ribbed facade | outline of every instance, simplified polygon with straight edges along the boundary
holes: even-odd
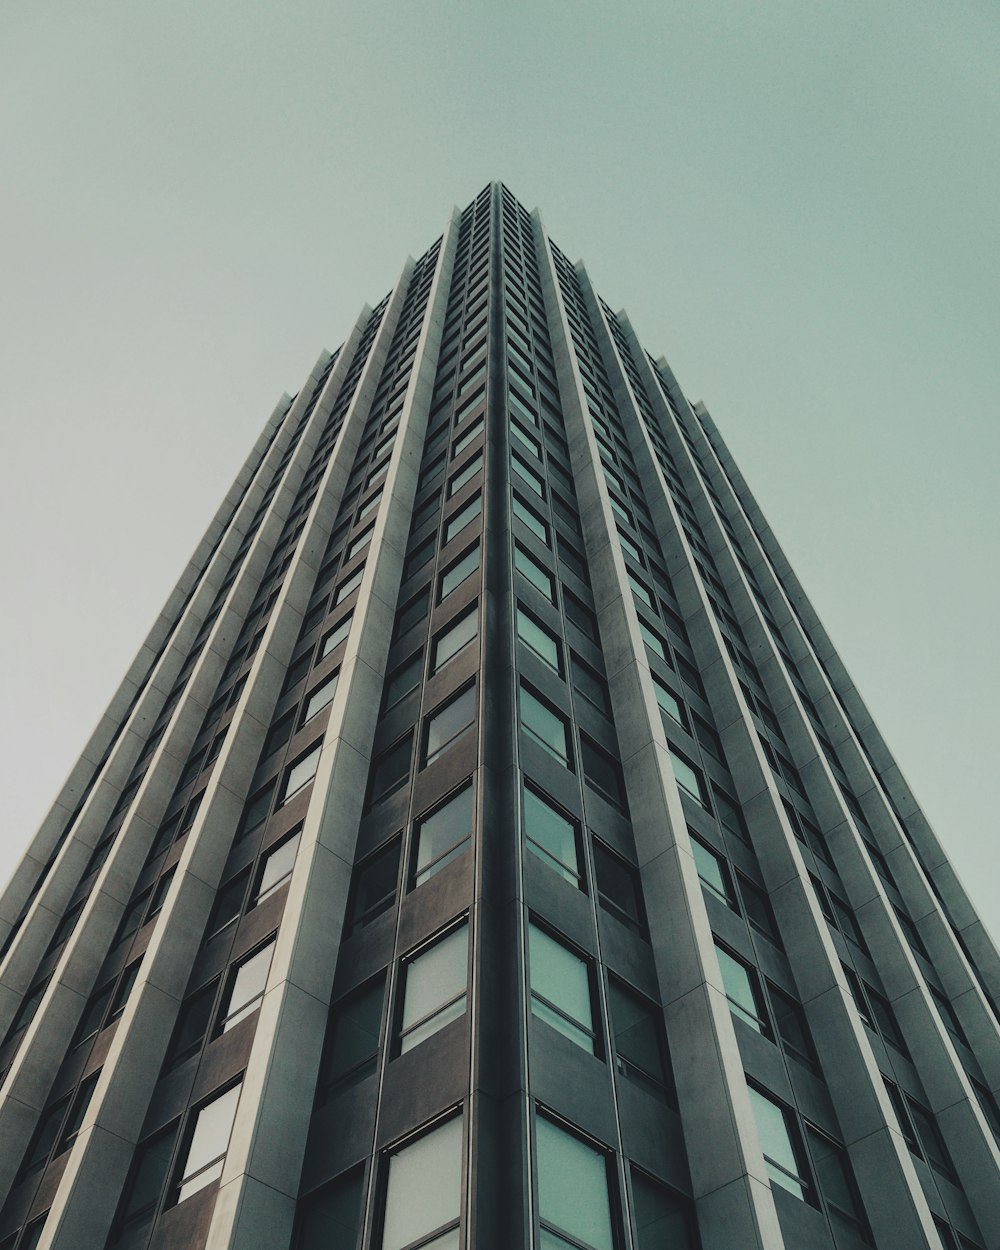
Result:
[[[1000,1245],[1000,960],[703,405],[690,405],[665,360],[654,358],[504,186],[491,184],[358,320],[341,349],[322,356],[297,398],[280,402],[0,902],[0,1250],[842,1250],[996,1250]]]

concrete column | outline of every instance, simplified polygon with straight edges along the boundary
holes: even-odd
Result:
[[[546,244],[547,271],[543,280],[550,308],[559,309],[550,326],[599,624],[644,893],[658,902],[648,917],[662,1004],[665,1012],[681,1118],[690,1128],[685,1137],[704,1250],[730,1250],[733,1245],[771,1250],[783,1244],[754,1123],[735,1034],[713,947],[709,924],[630,589],[591,423],[557,276]]]
[[[306,525],[296,549],[296,557],[274,608],[232,722],[143,960],[142,968],[110,1048],[83,1127],[63,1173],[40,1246],[44,1248],[102,1244],[110,1226],[132,1154],[221,875],[255,765],[328,534]],[[321,433],[330,406],[349,367],[353,350],[344,350],[324,388],[324,402],[317,402],[218,618],[175,716],[180,718],[192,703],[190,734],[172,768],[178,774],[229,657]],[[125,827],[105,870],[112,869],[119,853],[142,865],[156,826],[153,822],[142,838],[128,836]],[[311,388],[307,389],[290,413],[292,423],[305,411]],[[154,755],[150,770],[155,770],[168,745],[166,738]],[[356,346],[367,315],[363,314],[348,346]],[[336,447],[326,474],[332,473],[338,456]],[[317,377],[328,357],[323,355],[315,372]],[[349,427],[349,412],[340,439]]]
[[[448,293],[448,285],[457,239],[457,216],[451,216],[440,251],[387,475],[318,769],[294,869],[207,1242],[211,1250],[259,1244],[263,1233],[269,1245],[285,1245],[291,1234],[306,1138],[299,1130],[311,1112],[367,777]]]

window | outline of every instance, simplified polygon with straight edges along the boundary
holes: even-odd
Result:
[[[414,886],[421,885],[452,861],[464,853],[471,841],[474,816],[474,792],[470,782],[417,822],[415,827]]]
[[[435,552],[437,543],[436,533],[432,533],[415,547],[408,555],[403,570],[403,581],[410,579],[431,560]]]
[[[812,1187],[806,1163],[803,1145],[792,1112],[753,1086],[747,1086],[767,1170],[771,1181],[802,1200],[812,1201]]]
[[[516,609],[516,629],[518,638],[539,658],[557,673],[561,674],[561,665],[560,644],[554,636],[519,605]]]
[[[636,1250],[696,1250],[697,1243],[693,1228],[693,1220],[689,1203],[685,1199],[651,1180],[641,1173],[632,1171],[632,1186]]]
[[[114,945],[121,943],[132,936],[139,928],[151,895],[151,890],[147,889],[130,903],[124,913],[114,940]]]
[[[612,1027],[617,1066],[620,1072],[673,1102],[672,1087],[659,1009],[613,978],[608,979],[608,1006]]]
[[[316,774],[322,745],[322,739],[294,762],[287,771],[279,803],[285,802],[310,782]]]
[[[363,1219],[362,1201],[363,1195],[364,1169],[359,1167],[306,1197],[300,1204],[300,1214],[293,1246],[298,1250],[355,1250]]]
[[[118,985],[110,1004],[110,1010],[107,1023],[110,1023],[120,1017],[124,1010],[138,975],[142,962],[142,956],[127,966],[119,978]]]
[[[385,974],[382,973],[352,993],[335,1006],[331,1014],[320,1072],[318,1102],[325,1103],[336,1092],[367,1077],[376,1071],[380,1031],[385,995]]]
[[[259,827],[266,818],[270,810],[271,804],[276,784],[272,781],[260,790],[250,797],[244,809],[237,834],[237,840],[246,836]]]
[[[709,893],[734,911],[738,910],[735,893],[728,864],[720,855],[692,835],[691,846],[699,877],[703,886]]]
[[[412,752],[412,734],[408,734],[373,760],[370,772],[368,805],[370,806],[380,801],[405,784],[409,777],[410,763]]]
[[[208,1101],[194,1114],[175,1182],[175,1201],[181,1202],[217,1179],[221,1175],[241,1089],[237,1083]]]
[[[480,551],[478,545],[466,552],[441,575],[438,600],[442,601],[478,570],[480,559]]]
[[[551,602],[555,604],[555,596],[554,583],[550,574],[518,544],[515,544],[514,555],[514,567],[533,586]]]
[[[595,838],[593,842],[594,867],[599,904],[622,923],[646,937],[646,924],[641,889],[637,873],[633,867]]]
[[[768,981],[767,985],[775,1026],[784,1050],[807,1067],[815,1071],[817,1067],[815,1053],[802,1005]]]
[[[350,933],[372,921],[391,907],[395,899],[397,889],[401,840],[397,837],[356,866],[353,879],[351,900],[348,910],[347,932]]]
[[[424,619],[426,615],[430,596],[430,589],[426,587],[398,610],[396,617],[394,631],[394,639],[398,639]]]
[[[529,924],[529,949],[531,1004],[532,1014],[590,1053],[598,1054],[597,1037],[594,1027],[590,965],[587,961],[534,924]]]
[[[469,685],[429,715],[425,722],[424,731],[422,767],[430,764],[474,726],[476,713],[476,685]]]
[[[511,455],[511,463],[513,471],[524,485],[538,497],[544,499],[545,493],[544,483],[540,475],[536,473],[516,451],[512,450]]]
[[[702,806],[708,809],[707,794],[703,775],[687,759],[668,745],[670,759],[674,775],[679,787]]]
[[[597,641],[598,637],[598,630],[596,618],[591,610],[564,587],[563,592],[563,602],[566,619],[584,635],[592,640]]]
[[[219,1033],[224,1033],[249,1016],[259,1008],[264,992],[276,941],[273,935],[265,944],[239,961],[232,972],[218,1027]]]
[[[319,659],[323,659],[346,640],[352,623],[353,613],[349,613],[326,634],[321,643]]]
[[[478,631],[478,605],[453,623],[437,637],[434,646],[432,672],[436,672],[446,663],[475,639]]]
[[[762,993],[756,973],[716,941],[716,951],[723,983],[732,1014],[766,1037],[771,1035]]]
[[[419,685],[423,667],[423,652],[417,652],[398,665],[387,677],[383,700],[383,708],[387,709],[394,706]]]
[[[215,898],[206,929],[205,942],[217,934],[238,918],[242,911],[250,872],[245,871],[232,878],[221,886]]]
[[[252,905],[257,905],[272,894],[286,882],[291,875],[301,836],[301,826],[266,854]]]
[[[157,1135],[139,1144],[130,1174],[115,1221],[117,1229],[113,1231],[111,1240],[115,1240],[115,1232],[130,1228],[151,1215],[158,1204],[171,1161],[178,1125],[174,1123]]]
[[[619,763],[602,750],[585,735],[581,734],[580,749],[582,766],[586,782],[607,800],[624,811],[627,809],[624,781]]]
[[[780,937],[773,911],[765,891],[749,880],[744,874],[736,872],[739,892],[742,899],[745,915],[752,928],[766,937],[776,945],[781,946]]]
[[[608,718],[611,714],[611,703],[607,684],[601,676],[575,654],[571,654],[571,665],[574,689]]]
[[[444,542],[448,543],[456,536],[482,512],[482,496],[478,493],[469,502],[450,518],[446,524],[444,534]]]
[[[30,1175],[44,1167],[59,1135],[63,1120],[69,1106],[69,1098],[66,1097],[47,1107],[42,1112],[14,1181],[16,1186]]]
[[[381,1250],[401,1250],[405,1247],[419,1247],[424,1250],[458,1250],[458,1231],[461,1212],[463,1159],[462,1146],[462,1118],[459,1114],[417,1138],[410,1140],[389,1153]]]
[[[524,787],[524,824],[525,838],[529,849],[551,868],[577,888],[582,887],[583,877],[580,864],[577,824],[529,787]]]
[[[335,593],[333,600],[333,607],[337,606],[343,602],[358,589],[363,578],[365,565],[362,565],[342,583]]]
[[[186,998],[181,1006],[168,1048],[164,1066],[165,1072],[180,1065],[199,1051],[208,1030],[219,982],[217,977],[207,985],[200,988]]]
[[[152,893],[148,910],[144,918],[144,923],[146,923],[162,910],[176,871],[175,866],[165,872],[158,879]]]
[[[352,542],[349,546],[345,555],[345,563],[350,561],[366,547],[371,540],[373,533],[374,526],[370,525],[367,529],[363,530]]]
[[[857,1190],[853,1175],[844,1149],[829,1138],[807,1124],[806,1135],[810,1154],[820,1193],[826,1204],[828,1214],[835,1225],[842,1225],[866,1242],[871,1241],[866,1217]]]
[[[340,673],[334,673],[313,690],[307,698],[302,719],[303,725],[332,701],[336,693]]]
[[[955,1170],[935,1117],[923,1106],[907,1096],[905,1100],[908,1110],[925,1157],[929,1165],[952,1182],[956,1179]]]
[[[533,535],[546,545],[549,545],[548,525],[527,504],[522,501],[518,495],[514,493],[512,503],[513,515],[527,527]]]
[[[408,961],[405,966],[405,985],[399,1043],[400,1053],[405,1053],[431,1036],[449,1023],[465,1014],[468,971],[468,924],[463,924]]]
[[[540,1245],[546,1250],[614,1250],[615,1242],[612,1221],[607,1157],[605,1153],[541,1115],[535,1115],[535,1128],[537,1163],[538,1210],[541,1233]]]
[[[519,692],[519,707],[520,725],[529,736],[566,767],[572,767],[569,726],[565,719],[553,710],[522,683]]]
[[[483,420],[481,416],[471,424],[455,441],[452,448],[452,456],[457,457],[480,435],[483,429]]]
[[[482,450],[473,456],[462,469],[461,469],[449,480],[447,493],[449,497],[453,496],[479,473],[482,468],[483,462]]]

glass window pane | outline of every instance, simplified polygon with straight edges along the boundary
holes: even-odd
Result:
[[[576,825],[533,791],[526,787],[524,791],[524,818],[525,836],[529,849],[572,884],[579,887],[581,883],[577,830]]]
[[[636,1239],[636,1250],[696,1250],[688,1204],[682,1197],[655,1183],[638,1173],[633,1173],[633,1203]]]
[[[220,1177],[242,1086],[237,1084],[214,1099],[197,1112],[186,1156],[179,1173],[177,1201],[182,1201]]]
[[[513,515],[523,522],[532,533],[548,546],[548,528],[544,521],[515,494],[512,503]]]
[[[619,1069],[626,1074],[662,1089],[668,1088],[668,1080],[661,1026],[658,1016],[658,1009],[635,994],[613,979],[609,979],[609,1012],[611,1017]]]
[[[468,925],[463,925],[406,964],[405,990],[400,1047],[401,1053],[411,1049],[465,1012],[468,956]]]
[[[320,742],[294,764],[288,772],[282,794],[282,803],[312,780],[317,770],[322,743]]]
[[[727,867],[721,857],[698,840],[692,837],[691,846],[699,877],[703,884],[712,895],[730,907],[734,908],[734,895]]]
[[[369,803],[372,804],[387,796],[405,783],[408,778],[412,751],[412,735],[408,735],[377,758],[372,765],[369,786]]]
[[[351,907],[348,927],[350,931],[367,924],[386,911],[394,903],[398,881],[399,861],[401,841],[395,837],[385,848],[377,852],[355,870]]]
[[[459,1115],[390,1156],[382,1244],[382,1250],[399,1250],[426,1235],[459,1219],[461,1207],[462,1169],[462,1119]],[[436,1250],[439,1242],[432,1242]]]
[[[544,931],[532,924],[529,928],[530,976],[533,1014],[591,1053],[596,1053],[593,1025],[590,977],[588,963]]]
[[[259,1006],[263,996],[274,950],[275,941],[271,939],[266,945],[242,961],[237,967],[231,983],[227,1000],[223,1007],[220,1031],[225,1032],[254,1012]]]
[[[568,726],[562,718],[543,703],[530,691],[522,686],[520,690],[520,724],[530,736],[566,766],[570,763]]]
[[[476,638],[478,630],[478,607],[465,614],[436,640],[434,654],[433,671],[437,671],[450,659]]]
[[[581,733],[580,746],[581,761],[586,782],[595,789],[606,799],[623,810],[628,810],[622,773],[619,763],[598,747],[585,735]]]
[[[149,1214],[159,1201],[171,1159],[178,1126],[174,1124],[162,1134],[138,1147],[132,1174],[123,1202],[119,1219],[123,1224],[128,1225]]]
[[[688,729],[688,723],[685,709],[680,699],[653,674],[653,688],[660,709],[674,721],[681,725],[684,729]]]
[[[279,887],[290,875],[294,865],[301,836],[301,831],[297,831],[268,853],[265,859],[256,897],[255,904],[259,904]]]
[[[326,657],[338,646],[345,641],[350,630],[353,613],[349,613],[325,636],[321,645],[320,654],[321,659]]]
[[[608,1171],[605,1155],[541,1116],[536,1116],[536,1131],[539,1216],[543,1226],[551,1226],[554,1232],[562,1231],[580,1243],[598,1250],[615,1250],[608,1187]],[[568,1244],[560,1238],[549,1243],[560,1248]]]
[[[476,686],[470,686],[428,718],[425,734],[424,763],[429,764],[475,723],[476,707]]]
[[[593,846],[595,874],[599,901],[602,907],[623,923],[645,934],[645,923],[640,884],[634,869],[594,839]]]
[[[715,945],[724,987],[733,1013],[756,1031],[766,1035],[768,1031],[759,989],[752,978],[751,971],[721,947]]]
[[[324,1101],[335,1089],[362,1079],[375,1071],[385,990],[385,976],[381,975],[334,1007],[324,1055],[321,1077],[321,1092]]]
[[[474,814],[474,794],[472,785],[468,785],[434,811],[420,820],[417,827],[414,884],[420,885],[462,853],[470,843]]]
[[[670,747],[669,752],[673,772],[679,786],[692,797],[703,806],[707,806],[703,780],[699,772],[685,759],[676,753]]]
[[[406,660],[391,673],[387,679],[384,697],[384,707],[388,708],[394,705],[419,685],[423,666],[423,654],[419,652]]]
[[[303,724],[309,720],[332,701],[336,693],[339,673],[335,673],[310,693],[307,699],[303,715]]]
[[[478,494],[450,518],[445,527],[444,542],[449,542],[480,514],[482,510],[482,494]]]
[[[515,569],[520,573],[551,602],[555,602],[554,584],[550,574],[519,546],[515,545],[514,562]]]
[[[516,613],[516,622],[517,634],[521,641],[557,673],[561,672],[559,643],[549,632],[518,606]]]
[[[480,555],[478,545],[464,555],[441,576],[439,600],[443,600],[478,569]]]
[[[752,1086],[747,1087],[769,1176],[772,1181],[804,1201],[808,1196],[809,1186],[800,1158],[801,1148],[792,1136],[795,1129],[788,1112]]]
[[[300,1222],[294,1245],[296,1250],[356,1250],[362,1221],[363,1169],[360,1168],[309,1196],[302,1202]]]

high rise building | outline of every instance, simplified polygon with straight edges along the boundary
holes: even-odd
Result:
[[[1000,961],[704,406],[689,404],[664,359],[654,359],[504,186],[489,185],[441,236],[274,413],[4,894],[0,914],[0,1250],[530,1250],[995,1250],[1000,1244]]]

